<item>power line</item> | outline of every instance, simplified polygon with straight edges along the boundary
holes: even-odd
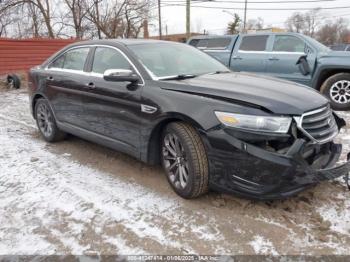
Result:
[[[249,4],[275,4],[294,3],[305,3],[324,2],[333,2],[338,0],[301,0],[299,1],[287,0],[285,1],[260,1],[262,2],[256,1],[249,1]],[[192,0],[192,3],[195,4],[199,2],[202,3],[229,3],[233,4],[238,3],[245,3],[245,1],[239,1],[219,0]],[[169,0],[165,0],[167,1],[162,1],[162,3],[183,3],[186,1],[184,0],[175,0],[173,1]]]
[[[270,11],[281,11],[286,10],[286,11],[305,10],[311,10],[316,8],[314,7],[310,8],[249,8],[249,10],[253,10]],[[220,6],[205,6],[193,5],[190,7],[195,8],[214,9],[223,9],[240,10],[244,10],[244,8],[236,8]],[[341,7],[319,7],[320,10],[325,10],[344,9],[350,9],[350,6],[343,6]],[[162,5],[162,7],[179,6],[179,7],[184,6],[186,5],[184,4],[164,4],[166,5]]]

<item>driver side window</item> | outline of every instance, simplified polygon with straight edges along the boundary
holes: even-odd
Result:
[[[105,47],[97,47],[95,51],[93,62],[92,70],[93,72],[103,74],[106,70],[111,69],[123,69],[132,70],[132,68],[130,64],[126,58],[118,51],[114,49]]]

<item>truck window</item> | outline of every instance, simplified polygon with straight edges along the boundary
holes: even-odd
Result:
[[[273,51],[278,52],[304,52],[305,50],[305,42],[298,38],[294,36],[290,36],[276,35],[275,38],[273,47]]]
[[[208,40],[206,39],[200,39],[198,42],[196,47],[199,48],[206,48],[207,46]]]
[[[346,49],[346,51],[350,51],[350,47],[349,45]]]
[[[266,50],[267,40],[269,36],[267,35],[257,35],[253,36],[244,36],[240,45],[239,50],[248,51],[264,51]]]
[[[231,38],[210,38],[212,39],[208,39],[207,48],[218,49],[224,49],[230,44],[231,40]]]

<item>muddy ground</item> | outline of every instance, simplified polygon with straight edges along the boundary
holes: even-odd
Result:
[[[71,136],[66,141],[53,144],[46,143],[40,137],[34,122],[30,115],[27,95],[24,89],[14,91],[0,91],[0,254],[76,254],[213,254],[346,254],[350,255],[350,193],[341,179],[331,182],[325,182],[289,200],[268,202],[256,202],[214,192],[195,200],[183,200],[172,191],[161,168],[148,166],[128,156]],[[345,150],[350,150],[350,131],[346,130],[338,137],[345,145]],[[350,113],[340,113],[345,117],[350,120]]]

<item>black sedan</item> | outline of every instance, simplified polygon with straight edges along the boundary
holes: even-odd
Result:
[[[29,74],[29,84],[31,109],[43,138],[49,142],[60,141],[68,133],[81,137],[126,153],[149,164],[162,164],[170,184],[177,194],[185,198],[197,197],[211,189],[234,193],[244,196],[261,199],[284,198],[295,194],[321,181],[347,175],[350,168],[350,162],[334,167],[340,155],[342,145],[332,142],[345,122],[330,109],[327,99],[312,89],[289,82],[250,74],[231,72],[219,62],[193,47],[177,43],[147,40],[97,40],[77,43],[69,46],[54,55],[41,65],[31,70]]]

